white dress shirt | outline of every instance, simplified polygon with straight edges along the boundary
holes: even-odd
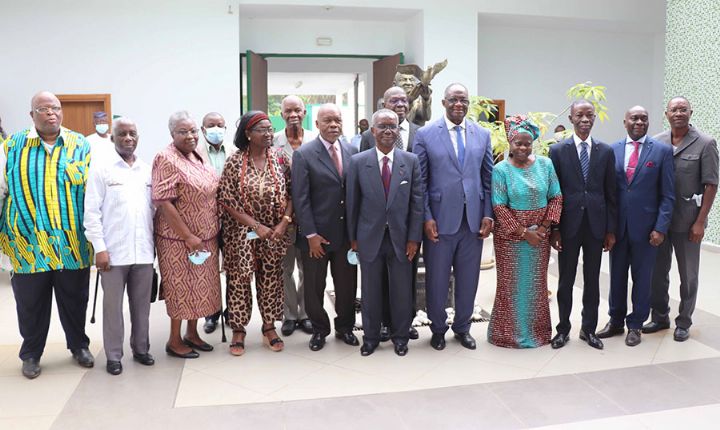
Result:
[[[343,161],[341,146],[341,140],[340,138],[334,142],[335,149],[332,149],[333,144],[325,140],[322,136],[318,135],[321,142],[324,145],[330,156],[333,160],[332,151],[336,151],[338,156],[339,162],[342,167]]]
[[[152,264],[154,260],[153,223],[154,209],[151,199],[151,167],[137,157],[132,166],[128,165],[116,152],[113,156],[108,154],[107,163],[91,164],[85,197],[84,224],[86,237],[92,243],[95,253],[108,251],[111,266],[139,264]]]
[[[383,162],[383,158],[388,156],[389,161],[387,163],[391,173],[392,171],[392,166],[394,158],[394,154],[395,148],[392,150],[387,154],[384,154],[376,145],[375,150],[376,148],[376,153],[378,160],[380,172],[382,176]]]
[[[106,160],[115,154],[114,143],[110,139],[110,134],[108,133],[107,137],[103,138],[96,133],[94,133],[85,137],[90,144],[91,152],[91,163],[98,164],[102,160]]]
[[[573,134],[573,138],[576,149],[577,150],[578,158],[581,159],[581,155],[582,147],[581,142],[582,144],[583,140],[580,138],[575,134]],[[592,142],[590,134],[589,136],[583,141],[587,143],[587,147],[588,159],[589,161],[591,157],[592,147]]]
[[[445,120],[456,156],[458,155],[457,134],[455,127],[459,124],[456,124],[451,121],[445,116]],[[467,148],[466,127],[466,119],[462,119],[464,120],[459,125],[461,128],[461,132],[463,136],[463,140],[465,148]]]
[[[630,158],[635,149],[632,139],[628,135],[626,138],[626,144],[624,162],[624,169],[627,173],[627,169],[630,159]],[[638,161],[639,163],[639,158],[642,152],[644,144],[646,139],[646,135],[636,141],[642,144],[638,147]],[[637,166],[636,169],[637,171]]]

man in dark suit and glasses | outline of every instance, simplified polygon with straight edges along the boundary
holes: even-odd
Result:
[[[568,117],[574,128],[574,133],[571,137],[551,146],[549,154],[559,180],[563,195],[563,207],[560,223],[554,227],[551,236],[551,244],[558,252],[560,268],[557,297],[560,320],[556,328],[557,332],[550,345],[555,349],[563,347],[569,339],[572,296],[576,275],[580,250],[583,254],[583,306],[580,339],[597,349],[603,349],[603,343],[595,334],[598,317],[599,295],[599,276],[603,250],[608,251],[614,247],[617,210],[616,197],[615,156],[610,146],[589,136],[595,120],[595,107],[585,99],[573,103]]]
[[[316,123],[320,134],[316,139],[304,144],[292,154],[292,194],[296,220],[299,227],[297,245],[300,249],[304,272],[306,312],[312,323],[313,333],[309,344],[310,350],[317,351],[323,348],[326,338],[331,332],[329,317],[323,306],[328,262],[330,264],[335,293],[335,309],[337,316],[334,321],[335,336],[349,345],[360,345],[352,331],[355,319],[354,304],[357,287],[357,268],[347,262],[347,253],[350,248],[345,219],[345,180],[351,157],[356,151],[347,144],[341,142],[342,120],[340,109],[335,104],[326,104],[319,108]]]
[[[354,155],[351,161],[347,187],[348,226],[352,249],[357,251],[361,267],[362,309],[364,336],[361,355],[366,356],[372,354],[380,342],[380,328],[383,311],[383,291],[382,278],[389,279],[389,308],[391,316],[392,338],[396,354],[406,356],[410,327],[412,320],[412,264],[422,238],[422,231],[424,204],[419,162],[417,155],[398,149],[395,145],[398,135],[398,117],[392,110],[382,109],[373,114],[371,130],[376,139],[377,148]]]
[[[383,96],[383,107],[396,113],[398,117],[398,133],[394,145],[398,149],[412,152],[413,145],[416,131],[421,127],[416,124],[408,121],[407,117],[410,107],[409,99],[405,91],[402,87],[395,86],[386,90]],[[389,340],[390,313],[389,310],[389,288],[387,276],[384,275],[382,279],[383,291],[383,324],[381,328],[381,341]],[[361,152],[376,146],[376,140],[371,130],[363,131],[360,146]],[[416,277],[418,265],[418,258],[420,254],[419,251],[412,263],[412,287],[413,303],[415,302],[416,290]],[[419,336],[417,330],[411,326],[409,332],[410,339],[417,339]],[[411,308],[412,318],[415,314],[415,307]]]

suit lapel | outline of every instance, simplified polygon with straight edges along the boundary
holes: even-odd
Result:
[[[412,146],[414,142],[414,139],[415,133],[418,127],[413,123],[408,122],[409,126],[408,143],[407,141],[406,149],[408,152],[412,152]]]
[[[583,176],[579,158],[577,152],[577,148],[575,145],[573,137],[566,141],[567,146],[566,150],[570,152],[570,159],[571,159],[576,172],[577,178],[584,183],[584,178]]]
[[[453,163],[460,172],[462,172],[453,145],[445,120],[444,118],[440,120],[439,128],[440,138],[449,154],[451,159]]]
[[[684,150],[697,140],[699,136],[691,126],[687,134],[683,139],[681,143],[677,148],[674,154],[676,156],[680,154]],[[670,130],[669,133],[669,141],[672,146],[672,135]]]
[[[343,181],[349,168],[351,155],[350,152],[347,147],[338,140],[338,143],[340,146],[342,154],[342,160],[341,160],[343,168]]]
[[[379,199],[384,199],[384,187],[382,181],[381,171],[377,156],[377,152],[375,148],[372,148],[367,151],[366,160],[366,173],[370,181],[372,192],[377,195]]]
[[[325,147],[321,140],[318,137],[317,144],[315,150],[321,163],[325,165],[335,177],[339,180],[341,180],[334,163],[330,156],[328,151]],[[346,159],[343,157],[343,161]]]
[[[643,147],[640,154],[638,163],[635,170],[631,184],[634,182],[641,172],[646,163],[647,159],[648,159],[653,148],[653,143],[648,136],[646,138],[645,143],[642,144]]]
[[[590,160],[587,183],[589,183],[592,177],[591,172],[596,171],[600,171],[603,170],[599,168],[598,163],[600,163],[598,151],[598,146],[596,142],[591,138]],[[579,163],[579,158],[578,161]]]
[[[386,209],[390,207],[394,198],[397,193],[400,182],[404,176],[405,167],[404,158],[404,154],[400,151],[393,150],[394,152],[394,158],[391,173],[391,180],[389,192],[388,197],[386,204]]]

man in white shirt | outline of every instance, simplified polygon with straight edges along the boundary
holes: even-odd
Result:
[[[100,160],[102,156],[114,153],[114,147],[111,141],[108,116],[106,112],[103,111],[93,112],[93,121],[96,133],[91,134],[86,137],[91,147],[92,161],[96,162]]]
[[[102,273],[103,299],[103,337],[108,373],[118,376],[122,371],[123,341],[124,337],[123,304],[124,289],[127,285],[132,327],[130,340],[134,360],[144,365],[154,365],[154,359],[149,353],[149,318],[154,256],[153,231],[153,219],[154,211],[151,200],[151,167],[134,155],[139,138],[135,122],[126,118],[119,118],[114,121],[111,139],[114,145],[114,153],[107,152],[107,163],[91,165],[85,198],[84,223],[87,238],[94,244],[96,268]]]

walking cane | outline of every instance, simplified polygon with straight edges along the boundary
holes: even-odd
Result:
[[[94,293],[94,297],[92,315],[90,321],[90,323],[94,324],[95,322],[95,318],[97,299],[98,291],[98,287],[100,276],[100,272],[98,269],[96,272],[95,290]]]

